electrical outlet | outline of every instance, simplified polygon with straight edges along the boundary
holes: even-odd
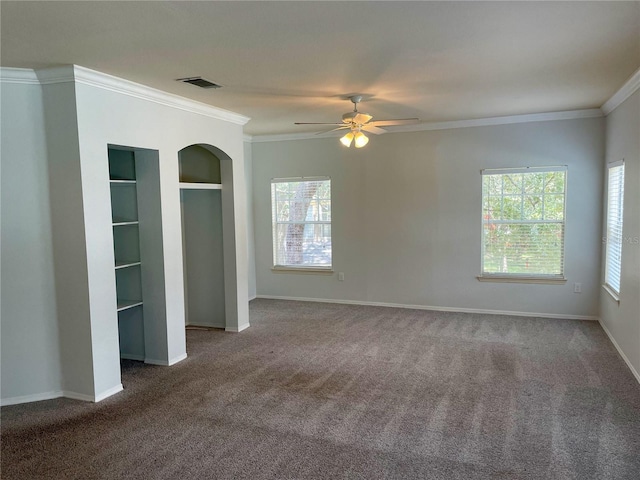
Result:
[[[574,283],[574,293],[582,293],[581,288],[581,283]]]
[[[344,281],[344,272],[339,272],[338,275],[338,280],[340,281]]]

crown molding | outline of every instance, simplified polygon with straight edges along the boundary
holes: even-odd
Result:
[[[411,125],[392,127],[384,127],[389,129],[386,133],[397,133],[427,131],[486,126],[502,125],[533,122],[590,118],[594,118],[603,117],[602,109],[596,108],[594,109],[587,109],[566,111],[507,116],[442,122],[422,123]],[[267,135],[255,135],[251,138],[253,143],[299,140],[337,137],[342,136],[342,132],[335,132],[324,134],[317,134],[307,132],[302,133]]]
[[[629,97],[637,91],[640,87],[640,67],[622,86],[619,90],[614,93],[601,107],[602,111],[606,115],[610,114],[613,110],[625,101]]]
[[[66,66],[50,67],[48,68],[35,70],[35,73],[41,85],[46,85],[66,83],[70,83],[75,82],[74,65],[64,65]]]
[[[33,69],[16,68],[6,67],[0,67],[0,83],[38,85],[40,84],[38,77]]]
[[[526,114],[509,116],[491,117],[475,119],[428,123],[394,127],[392,132],[413,132],[452,129],[485,126],[489,126],[551,121],[602,117],[604,113],[598,108],[593,109],[587,109],[567,111]]]
[[[68,65],[37,70],[2,68],[1,76],[2,82],[15,83],[49,85],[75,82],[76,83],[90,86],[140,99],[194,113],[239,125],[245,125],[250,119],[249,117],[159,90],[107,74],[76,65]]]

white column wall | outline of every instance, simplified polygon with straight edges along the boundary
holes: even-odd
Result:
[[[85,215],[92,220],[91,237],[87,242],[87,250],[94,268],[90,269],[90,285],[96,296],[96,305],[109,301],[100,296],[114,298],[112,274],[113,268],[113,253],[103,249],[103,242],[112,240],[108,233],[111,221],[108,209],[102,208],[103,203],[108,205],[109,193],[106,151],[108,144],[144,148],[159,151],[160,191],[167,326],[166,356],[161,359],[170,365],[186,357],[181,224],[180,207],[178,151],[191,144],[208,144],[220,149],[230,157],[233,168],[233,226],[234,244],[225,249],[235,260],[236,282],[232,285],[224,285],[234,299],[237,325],[248,325],[246,206],[246,186],[244,182],[244,164],[242,134],[242,126],[144,99],[82,83],[76,83],[79,139],[84,186],[91,197],[85,204]],[[95,350],[117,354],[116,332],[110,308],[97,313],[92,319],[92,342]],[[96,367],[99,372],[95,377],[109,380],[100,388],[112,389],[119,364],[106,355]]]
[[[101,307],[92,303],[92,284],[89,271],[94,268],[87,254],[87,241],[93,233],[91,218],[86,216],[85,201],[85,172],[81,166],[81,153],[79,148],[74,83],[53,83],[43,85],[43,97],[49,170],[50,198],[53,238],[58,327],[59,327],[63,389],[66,395],[89,400],[95,399],[95,375],[93,357],[102,353],[93,351],[91,322],[92,309]],[[115,389],[120,383],[119,369],[110,381]],[[109,196],[102,207],[106,211],[110,211]]]

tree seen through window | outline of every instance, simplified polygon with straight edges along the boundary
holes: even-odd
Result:
[[[487,169],[483,173],[483,274],[500,274],[530,276],[562,276],[564,272],[564,230],[566,167],[548,167],[548,169],[527,169],[492,171]]]
[[[273,230],[274,266],[305,267],[330,267],[332,258],[331,231],[331,184],[328,178],[312,179],[277,179],[272,181],[272,208]]]

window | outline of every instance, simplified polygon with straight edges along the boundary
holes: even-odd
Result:
[[[274,268],[308,268],[330,270],[332,262],[331,227],[331,180],[326,177],[304,177],[288,179],[274,179],[271,186],[272,194],[273,250]]]
[[[564,281],[564,251],[566,167],[517,168],[516,169],[482,170],[483,214],[482,220],[482,278],[496,277],[517,280],[535,279],[553,281]]]
[[[609,165],[608,172],[608,187],[607,210],[605,246],[606,251],[605,256],[605,285],[617,296],[620,290],[621,263],[623,236],[623,209],[624,187],[624,162],[618,162]]]

